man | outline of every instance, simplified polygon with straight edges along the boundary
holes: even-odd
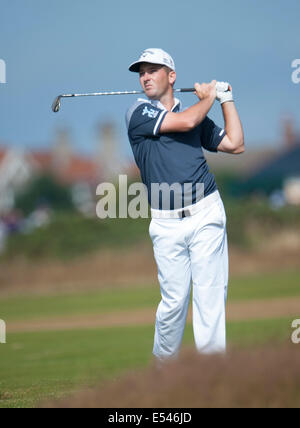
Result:
[[[193,329],[197,350],[202,353],[224,352],[226,348],[225,317],[228,277],[228,259],[225,210],[213,176],[209,171],[202,149],[238,154],[244,151],[243,129],[234,103],[231,91],[221,92],[216,90],[216,81],[195,85],[195,93],[200,101],[182,112],[180,102],[173,96],[173,88],[176,78],[174,61],[169,54],[160,49],[152,48],[143,52],[139,60],[130,65],[129,70],[139,74],[140,83],[148,99],[140,99],[128,110],[126,118],[129,138],[136,162],[140,170],[142,179],[147,188],[152,218],[149,231],[153,244],[155,258],[157,265],[162,299],[157,309],[153,354],[160,361],[177,355],[181,344],[185,326],[191,291],[191,283],[193,283]],[[220,128],[206,116],[217,98],[221,105],[225,123],[225,129]],[[163,188],[163,183],[172,188],[172,197],[167,198],[160,193],[153,196],[156,184]]]

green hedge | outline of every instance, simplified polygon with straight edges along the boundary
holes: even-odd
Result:
[[[244,247],[250,247],[253,243],[270,237],[283,230],[293,230],[297,233],[300,233],[300,207],[292,206],[286,206],[279,209],[272,209],[266,199],[256,200],[252,200],[248,198],[238,199],[223,198],[225,208],[227,215],[227,227],[229,239],[232,244]],[[253,236],[254,232],[258,236]]]
[[[70,187],[60,184],[55,178],[50,175],[42,175],[36,177],[28,183],[24,189],[16,195],[15,208],[26,216],[28,215],[37,208],[42,205],[46,205],[53,210],[64,211],[70,211],[74,210],[72,200]]]
[[[83,218],[80,214],[72,212],[61,212],[53,215],[51,223],[46,226],[26,235],[16,234],[10,236],[5,253],[1,257],[2,261],[18,256],[24,256],[31,259],[46,258],[57,258],[68,259],[100,249],[115,248],[127,248],[139,242],[146,242],[151,243],[148,231],[150,219],[91,219]],[[283,229],[292,230],[300,234],[300,208],[294,207],[285,207],[278,210],[272,210],[265,201],[240,200],[224,198],[224,203],[227,215],[227,226],[229,242],[235,245],[247,248],[260,240],[267,239]],[[258,236],[252,236],[254,232]]]
[[[150,220],[115,219],[87,219],[76,213],[66,213],[61,212],[54,215],[51,222],[46,226],[35,230],[29,234],[12,234],[8,240],[5,253],[1,255],[2,260],[6,260],[19,256],[23,256],[34,259],[51,258],[69,259],[99,249],[125,247],[146,239]]]

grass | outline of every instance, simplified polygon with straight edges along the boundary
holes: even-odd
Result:
[[[158,287],[148,287],[124,289],[114,289],[94,292],[79,293],[66,295],[13,297],[0,300],[1,304],[0,317],[8,322],[14,320],[23,320],[51,317],[84,314],[94,314],[113,311],[152,307],[158,303],[160,298]]]
[[[0,407],[33,407],[41,400],[60,397],[73,391],[83,385],[95,385],[102,380],[115,377],[128,370],[147,366],[151,360],[151,356],[154,330],[154,326],[137,326],[131,327],[51,332],[41,332],[21,334],[11,334],[7,345],[0,345],[1,372],[0,389]],[[270,341],[283,342],[289,339],[291,332],[291,319],[278,319],[277,320],[232,322],[228,324],[228,338],[229,346],[253,346]],[[193,344],[192,326],[188,325],[185,332],[184,345]]]
[[[229,285],[228,296],[230,300],[239,300],[262,299],[276,298],[300,296],[300,270],[290,270],[288,271],[282,271],[274,273],[265,274],[258,274],[246,275],[232,278]]]
[[[33,407],[41,400],[58,397],[71,392],[83,385],[93,385],[104,379],[113,378],[128,370],[147,366],[151,360],[154,330],[154,325],[141,325],[139,326],[50,332],[18,333],[8,333],[7,345],[0,344],[0,407]],[[0,318],[6,321],[33,319],[72,315],[78,315],[112,311],[137,309],[156,306],[160,298],[158,285],[148,287],[112,289],[65,295],[37,296],[23,296],[0,299]],[[289,271],[273,274],[259,274],[231,279],[229,291],[229,300],[265,299],[296,296],[300,296],[299,271]],[[290,340],[292,318],[270,320],[229,322],[227,326],[228,344],[232,346],[252,347],[269,342],[281,343]],[[188,323],[184,338],[184,345],[194,344],[192,326]]]
[[[9,338],[9,343],[0,347],[1,364],[0,397],[0,407],[15,407],[32,406],[43,397],[55,396],[72,391],[78,384],[89,384],[116,375],[128,369],[146,365],[151,354],[151,347],[152,331],[151,327],[136,327],[132,328],[91,330],[60,332],[48,332],[24,334],[12,334]]]
[[[17,320],[24,320],[55,317],[93,314],[123,310],[138,309],[157,306],[160,299],[159,288],[156,284],[152,286],[145,286],[137,288],[107,288],[104,290],[89,292],[72,294],[44,296],[29,296],[13,297],[0,299],[0,319],[4,319],[7,322]],[[300,296],[300,272],[295,270],[271,274],[260,274],[235,277],[230,280],[229,293],[229,301],[256,299],[280,298],[287,297]]]

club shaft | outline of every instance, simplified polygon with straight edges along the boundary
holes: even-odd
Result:
[[[145,94],[145,92],[140,90],[136,90],[132,91],[125,91],[97,92],[93,93],[71,94],[64,94],[57,96],[52,105],[52,110],[57,113],[60,109],[60,102],[61,98],[83,97],[92,96],[98,96],[121,95],[130,95]],[[195,92],[195,88],[180,88],[178,89],[174,89],[174,92],[178,93],[181,92],[186,93],[190,93]],[[226,84],[224,89],[224,84],[222,89],[218,89],[221,91],[230,91],[231,89],[230,85]],[[217,85],[219,84],[217,81]],[[222,87],[222,82],[221,85]]]
[[[139,94],[143,94],[146,92],[142,91],[116,91],[112,92],[102,92],[92,93],[72,94],[63,94],[59,96],[62,98],[78,97],[91,96],[99,96],[118,95],[128,95],[132,94],[133,95]],[[174,92],[193,92],[196,90],[193,88],[183,88],[179,89],[175,89]]]

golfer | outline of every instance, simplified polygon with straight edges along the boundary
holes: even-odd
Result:
[[[237,154],[244,152],[244,140],[242,126],[233,100],[232,91],[219,92],[215,79],[209,83],[195,84],[195,94],[199,99],[196,104],[182,111],[180,100],[174,98],[173,86],[176,80],[175,64],[171,56],[161,49],[153,48],[144,51],[139,59],[130,65],[129,70],[138,73],[141,86],[147,98],[137,100],[127,113],[126,118],[129,139],[137,165],[140,170],[142,180],[147,188],[152,217],[149,229],[149,233],[153,243],[154,255],[157,264],[161,295],[161,301],[157,309],[153,354],[160,361],[177,356],[182,342],[191,293],[193,301],[193,328],[196,347],[200,353],[217,353],[226,351],[225,310],[228,280],[228,255],[225,210],[214,177],[210,172],[202,148],[211,152],[222,152]],[[217,99],[221,104],[225,125],[224,129],[216,125],[207,115]],[[171,189],[167,198],[164,189]]]

